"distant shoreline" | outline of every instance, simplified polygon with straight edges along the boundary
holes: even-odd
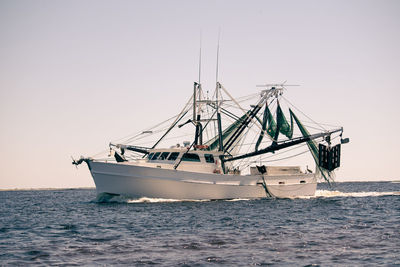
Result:
[[[49,191],[54,190],[54,191],[59,190],[68,190],[85,189],[95,189],[95,187],[66,187],[64,188],[16,188],[4,189],[0,189],[0,191],[47,191],[45,190]]]

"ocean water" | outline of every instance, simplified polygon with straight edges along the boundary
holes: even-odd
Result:
[[[272,199],[216,201],[185,201],[150,199],[137,199],[97,197],[94,189],[0,191],[0,265],[113,265],[205,266],[372,266],[376,265],[391,266],[400,266],[400,183],[382,182],[366,182],[362,183],[336,183],[332,188],[323,183],[319,185],[316,197],[292,199]]]

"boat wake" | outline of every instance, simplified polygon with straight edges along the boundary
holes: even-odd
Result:
[[[172,199],[156,198],[152,198],[144,197],[135,199],[127,196],[121,195],[117,195],[105,193],[100,193],[97,197],[94,201],[94,202],[101,203],[129,203],[127,204],[134,203],[161,203],[166,202],[164,203],[173,202],[201,202],[212,201],[210,200],[190,200]]]
[[[127,204],[136,203],[160,203],[183,202],[206,202],[213,201],[209,199],[199,200],[172,199],[156,198],[151,198],[145,197],[134,199],[126,196],[103,193],[99,194],[94,202],[99,203],[123,203]],[[309,199],[320,198],[343,197],[370,197],[393,196],[400,196],[400,192],[395,191],[393,192],[345,192],[325,190],[317,190],[314,196],[303,196],[293,198],[295,199]],[[240,201],[247,201],[252,199],[239,198],[237,199],[232,199],[220,200],[223,201],[231,202]]]
[[[384,196],[399,195],[400,197],[400,192],[395,192],[397,191],[391,192],[343,192],[337,191],[321,190],[317,190],[315,194],[316,195],[310,198],[323,197],[377,197]]]
[[[210,201],[208,200],[188,200],[170,199],[157,198],[153,198],[141,197],[143,198],[135,199],[127,199],[127,203],[153,203],[170,202],[189,202],[187,201],[194,202],[199,202]]]

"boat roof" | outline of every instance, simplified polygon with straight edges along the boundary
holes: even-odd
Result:
[[[192,149],[188,151],[188,148],[186,147],[181,147],[177,148],[175,147],[173,148],[161,148],[153,149],[149,150],[149,153],[162,152],[185,152],[190,153],[205,154],[222,155],[223,153],[222,151],[218,151],[202,150],[192,150]]]

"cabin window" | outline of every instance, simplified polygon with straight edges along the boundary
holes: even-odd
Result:
[[[214,161],[215,163],[214,158],[212,154],[204,154],[205,159],[207,163],[214,163]]]
[[[168,158],[168,160],[175,161],[177,158],[179,154],[179,152],[172,152]]]
[[[148,159],[151,160],[152,156],[153,158],[154,153],[150,153],[148,156]]]
[[[162,152],[156,152],[152,158],[151,160],[157,160],[157,159],[161,153]]]
[[[159,158],[159,160],[166,160],[168,158],[169,152],[162,152]]]
[[[200,162],[200,159],[198,154],[190,153],[184,153],[182,157],[182,161]]]

